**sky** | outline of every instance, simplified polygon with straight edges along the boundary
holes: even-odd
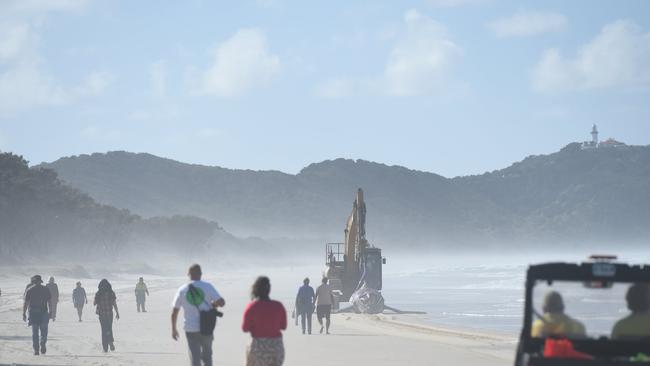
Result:
[[[0,0],[0,149],[22,155],[33,164],[53,161],[64,156],[119,150],[148,153],[185,162],[242,169],[273,170],[296,173],[308,164],[334,158],[363,159],[437,173],[449,177],[501,169],[527,156],[555,152],[570,142],[589,140],[591,125],[597,123],[603,139],[612,137],[629,144],[650,145],[650,0],[582,1],[433,0],[407,1],[290,1],[280,0],[216,1]]]

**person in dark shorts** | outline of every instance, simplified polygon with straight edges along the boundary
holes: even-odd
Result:
[[[76,288],[73,290],[72,297],[74,307],[77,309],[77,313],[79,318],[79,322],[82,322],[82,317],[83,309],[84,305],[88,303],[87,296],[84,288],[82,287],[81,282],[76,282]]]
[[[334,302],[333,293],[328,283],[328,280],[325,276],[322,280],[322,284],[317,288],[316,293],[316,300],[315,298],[317,317],[318,321],[321,326],[320,333],[323,333],[323,317],[326,321],[325,326],[326,334],[329,334],[329,330],[331,322],[330,320],[331,314],[332,306]]]
[[[96,313],[99,317],[101,329],[103,351],[108,352],[109,347],[111,351],[115,351],[114,338],[112,327],[113,323],[113,308],[115,311],[115,319],[119,321],[119,311],[116,302],[116,296],[109,281],[103,278],[98,285],[98,291],[95,295],[94,304],[96,307]]]
[[[45,354],[48,332],[48,325],[50,317],[50,307],[51,293],[46,287],[42,285],[43,281],[40,275],[36,275],[31,278],[31,282],[25,294],[23,309],[23,321],[29,320],[29,324],[32,328],[32,336],[34,355]],[[25,314],[29,309],[29,317]],[[40,341],[39,339],[40,332]]]
[[[310,281],[308,277],[303,280],[303,286],[300,287],[298,293],[296,297],[296,316],[300,316],[301,320],[302,334],[305,334],[306,327],[309,335],[312,331],[312,315],[314,311],[314,307],[315,293],[313,288],[309,285]]]

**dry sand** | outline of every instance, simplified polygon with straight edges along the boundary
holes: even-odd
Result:
[[[50,322],[47,356],[33,356],[31,348],[31,331],[21,319],[22,295],[28,276],[6,275],[0,277],[0,364],[43,365],[179,365],[188,364],[185,339],[172,341],[170,327],[170,304],[176,289],[187,280],[183,277],[145,276],[151,295],[147,300],[148,313],[137,313],[133,288],[139,274],[121,274],[110,277],[117,293],[121,317],[114,325],[116,351],[105,354],[101,351],[99,323],[91,305],[98,279],[81,279],[89,295],[90,304],[85,308],[84,321],[79,324],[71,300],[71,293],[76,278],[57,277],[61,294],[56,322]],[[353,314],[337,314],[333,316],[332,335],[317,334],[319,328],[314,316],[314,335],[303,336],[292,320],[284,334],[286,353],[285,365],[371,365],[375,366],[404,364],[419,365],[510,365],[516,340],[512,336],[438,328],[424,324],[420,317],[409,315],[390,315],[368,316]],[[245,365],[245,349],[250,336],[241,332],[240,323],[243,310],[248,299],[247,290],[258,272],[252,270],[209,275],[204,278],[214,284],[226,299],[225,316],[217,326],[213,350],[215,365]],[[287,269],[263,271],[272,279],[272,297],[281,300],[291,314],[294,292],[305,274],[317,278],[319,274]],[[47,279],[48,273],[40,273]]]

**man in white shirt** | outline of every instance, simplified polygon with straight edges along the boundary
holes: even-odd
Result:
[[[202,273],[200,265],[193,264],[188,271],[191,282],[180,287],[175,296],[173,303],[173,309],[171,317],[172,325],[172,336],[175,341],[179,338],[179,333],[176,326],[179,310],[183,307],[184,319],[184,328],[188,342],[190,358],[190,362],[192,366],[201,366],[201,360],[204,366],[212,366],[212,346],[213,336],[200,334],[200,311],[208,311],[212,307],[216,308],[225,306],[225,301],[214,287],[214,286],[201,280]]]

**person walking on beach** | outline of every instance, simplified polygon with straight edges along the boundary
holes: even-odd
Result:
[[[201,280],[202,272],[200,265],[193,264],[188,271],[191,282],[180,287],[175,296],[173,302],[173,308],[171,316],[172,330],[172,338],[178,341],[179,335],[176,325],[179,311],[182,307],[184,316],[184,328],[188,344],[190,361],[191,366],[201,366],[201,362],[205,366],[212,366],[212,350],[213,334],[204,334],[201,330],[201,313],[208,313],[213,309],[225,306],[225,300],[219,293],[212,284]]]
[[[315,296],[314,289],[309,285],[310,281],[308,277],[303,280],[303,286],[300,287],[298,293],[296,297],[296,316],[300,316],[302,331],[304,335],[307,327],[308,334],[311,334],[312,330],[312,315],[314,311],[314,304]]]
[[[244,313],[242,327],[243,332],[250,332],[252,337],[252,341],[248,349],[246,366],[279,366],[283,364],[285,355],[281,331],[287,329],[287,318],[286,311],[281,302],[269,299],[271,287],[269,277],[261,276],[257,278],[252,287],[251,296],[253,301],[248,304]]]
[[[98,292],[95,294],[94,303],[96,307],[96,313],[99,318],[101,329],[101,335],[103,351],[108,352],[109,347],[111,351],[115,351],[114,340],[114,336],[112,328],[113,322],[113,308],[115,311],[115,319],[120,320],[119,312],[116,301],[116,296],[109,281],[103,278],[98,285]]]
[[[49,291],[51,295],[50,304],[50,312],[52,321],[56,320],[57,309],[59,298],[59,291],[58,286],[55,282],[55,278],[51,276],[46,286]]]
[[[148,289],[145,283],[144,282],[143,277],[140,277],[138,283],[136,284],[135,291],[136,300],[137,308],[137,312],[140,312],[142,309],[142,312],[146,312],[145,307],[146,296],[150,295],[149,294]]]
[[[74,307],[76,308],[79,319],[78,321],[82,323],[82,314],[84,305],[88,303],[87,296],[84,288],[82,287],[81,282],[77,282],[75,288],[72,293],[72,298]]]
[[[333,293],[328,283],[328,278],[323,277],[321,285],[317,288],[316,293],[316,300],[315,298],[317,317],[318,321],[321,327],[319,332],[322,334],[324,329],[323,326],[323,318],[325,318],[326,322],[325,326],[326,334],[330,334],[329,331],[332,306],[334,302]]]
[[[41,275],[36,275],[31,278],[30,285],[25,293],[23,309],[23,321],[29,321],[29,324],[32,328],[32,338],[34,355],[45,354],[48,332],[48,325],[50,317],[50,310],[49,310],[51,295],[50,291],[46,287],[42,285],[43,281]],[[29,317],[25,314],[29,309]]]

